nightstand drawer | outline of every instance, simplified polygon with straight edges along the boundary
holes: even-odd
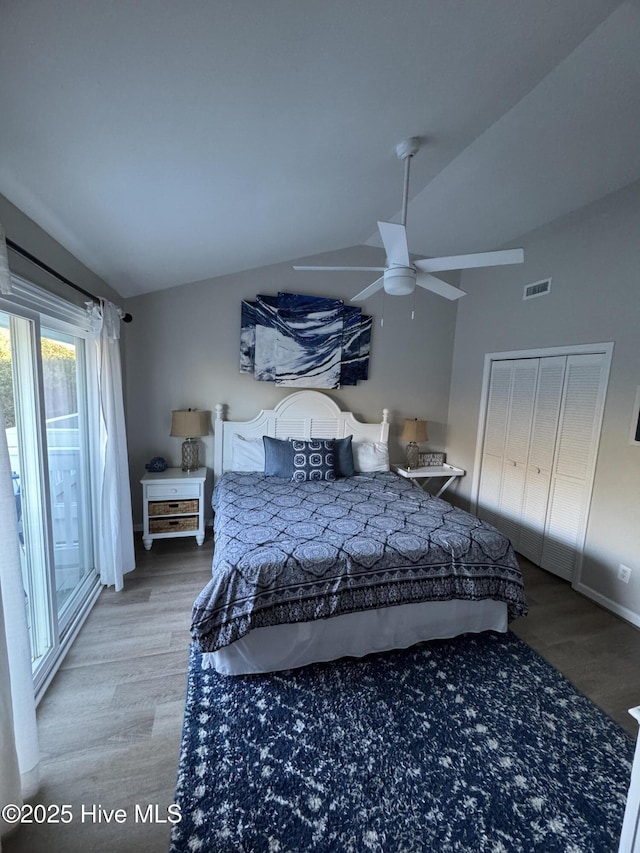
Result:
[[[147,499],[179,499],[198,498],[200,494],[200,484],[195,483],[182,483],[174,485],[168,484],[149,484],[147,487]]]
[[[197,515],[175,518],[154,518],[149,520],[149,532],[152,534],[171,533],[181,531],[197,531],[199,527],[199,517]]]
[[[150,501],[148,504],[148,512],[149,516],[170,516],[182,514],[189,514],[198,513],[199,509],[199,500],[177,500],[175,501]]]

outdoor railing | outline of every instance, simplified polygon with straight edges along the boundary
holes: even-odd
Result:
[[[51,494],[51,509],[56,570],[80,568],[79,543],[78,490],[79,486],[78,479],[81,466],[81,452],[78,429],[67,425],[73,419],[77,420],[77,415],[47,420],[48,462],[49,478]],[[19,526],[22,530],[22,515],[23,485],[20,475],[20,463],[16,427],[6,429],[9,454],[13,476],[14,490]]]

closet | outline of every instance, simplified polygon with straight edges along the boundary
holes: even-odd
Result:
[[[509,536],[515,549],[536,564],[568,580],[572,580],[582,546],[592,487],[610,360],[610,349],[599,352],[508,358],[491,357],[490,371],[485,409],[477,514]]]

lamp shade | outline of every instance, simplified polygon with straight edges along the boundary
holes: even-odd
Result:
[[[405,419],[401,439],[402,441],[411,442],[422,442],[428,440],[427,427],[427,421],[416,419]]]
[[[209,431],[210,412],[189,409],[189,410],[177,410],[172,411],[172,422],[170,435],[177,437],[190,438],[207,435]]]

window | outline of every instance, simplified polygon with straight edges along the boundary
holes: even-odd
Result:
[[[93,365],[88,322],[84,312],[17,279],[14,283],[16,296],[0,300],[0,396],[4,410],[18,524],[26,608],[36,694],[40,693],[100,589],[92,540],[91,461],[94,445],[91,411]],[[38,311],[26,306],[34,301]]]

